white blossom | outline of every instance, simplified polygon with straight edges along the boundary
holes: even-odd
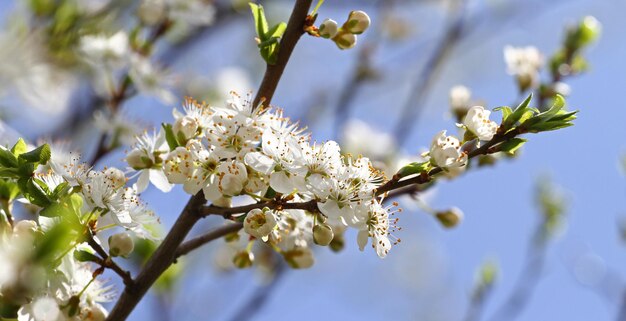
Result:
[[[451,88],[449,95],[450,105],[453,110],[464,110],[469,108],[471,101],[471,92],[466,86],[458,85]]]
[[[277,224],[276,220],[272,211],[268,209],[254,209],[248,212],[244,220],[244,228],[245,232],[257,238],[267,239],[266,238],[274,228]]]
[[[491,140],[496,133],[498,128],[498,124],[493,121],[489,119],[491,111],[485,109],[481,106],[475,106],[469,109],[463,121],[463,125],[465,125],[468,130],[478,137],[478,139],[483,141],[487,141]]]
[[[539,71],[544,63],[544,59],[540,51],[535,46],[520,47],[506,46],[504,49],[504,58],[507,65],[507,72],[512,75],[516,76],[521,89],[526,89],[537,85],[539,78]]]
[[[451,135],[447,137],[445,129],[434,136],[429,153],[432,161],[437,166],[447,169],[457,168],[465,166],[467,161],[467,154],[461,151],[460,141],[455,137]]]

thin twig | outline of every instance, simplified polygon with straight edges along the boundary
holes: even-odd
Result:
[[[535,251],[529,253],[526,264],[521,274],[516,283],[513,291],[504,303],[498,308],[493,316],[489,320],[495,321],[498,320],[515,320],[527,305],[534,292],[534,291],[540,280],[545,266],[546,250],[546,244],[544,243],[533,248]]]
[[[272,279],[267,283],[257,287],[251,296],[241,308],[236,310],[236,314],[229,320],[233,321],[243,321],[252,319],[262,308],[269,299],[273,291],[284,277],[286,272],[289,271],[285,262],[281,260],[276,260],[274,266]]]
[[[218,239],[224,236],[238,231],[243,227],[243,223],[239,222],[234,223],[230,223],[215,229],[208,232],[183,243],[179,246],[176,252],[176,257],[182,256],[216,239]]]
[[[411,130],[418,121],[424,107],[423,105],[429,91],[434,83],[440,72],[444,62],[455,47],[462,36],[465,23],[466,5],[466,0],[458,0],[459,2],[451,13],[454,17],[439,44],[429,57],[423,70],[419,73],[414,87],[402,110],[397,126],[395,128],[395,137],[398,143],[401,147],[408,137]]]
[[[101,257],[103,261],[97,262],[103,267],[111,269],[113,271],[121,277],[125,285],[132,285],[133,281],[132,277],[129,271],[123,269],[113,261],[113,260],[100,244],[95,240],[92,234],[88,231],[86,236],[87,238],[87,242]]]

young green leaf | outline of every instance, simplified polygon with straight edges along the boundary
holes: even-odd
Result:
[[[503,122],[502,125],[506,128],[508,129],[515,125],[519,120],[525,114],[533,96],[532,93],[513,111],[513,113],[508,116]]]
[[[51,150],[49,144],[44,144],[31,151],[20,154],[18,158],[22,161],[30,163],[46,164],[51,157]]]
[[[415,174],[419,174],[423,172],[428,172],[431,168],[430,160],[425,162],[414,162],[407,165],[403,167],[399,170],[397,174],[400,178]]]
[[[254,3],[249,3],[253,16],[255,24],[255,28],[257,35],[262,42],[268,40],[267,35],[269,28],[268,24],[263,7]]]
[[[13,153],[9,150],[3,146],[0,146],[0,164],[2,167],[9,168],[13,168],[17,167],[18,163],[17,159]]]
[[[26,143],[25,142],[22,138],[19,138],[15,145],[11,148],[11,152],[17,157],[23,153],[25,153],[26,152],[28,148]]]
[[[527,141],[526,139],[518,138],[514,138],[502,143],[499,147],[500,151],[503,152],[510,154],[514,154],[516,150],[517,150],[523,146]]]

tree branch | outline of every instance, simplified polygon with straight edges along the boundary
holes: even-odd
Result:
[[[191,197],[181,214],[163,241],[147,262],[137,277],[134,283],[126,286],[117,303],[107,318],[108,321],[114,321],[125,320],[130,314],[152,285],[158,278],[174,261],[176,257],[176,250],[194,225],[201,218],[194,213],[206,202],[201,192]]]
[[[194,250],[216,239],[218,239],[226,235],[239,231],[243,227],[243,223],[239,222],[231,223],[212,230],[208,232],[183,243],[179,246],[176,252],[176,258],[185,255]]]
[[[266,107],[270,104],[278,84],[290,57],[297,43],[304,32],[304,28],[311,4],[313,0],[297,0],[295,3],[285,31],[284,35],[280,41],[280,45],[276,64],[267,64],[265,73],[261,84],[253,102],[253,108],[255,108],[262,102]]]

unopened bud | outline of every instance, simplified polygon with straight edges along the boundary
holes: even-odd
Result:
[[[360,34],[364,32],[370,25],[371,21],[369,16],[365,12],[361,11],[352,11],[349,15],[347,22],[344,24],[344,28],[348,31],[353,34]]]
[[[315,243],[322,246],[326,246],[330,244],[334,238],[334,234],[332,228],[327,224],[322,224],[318,225],[313,226],[313,239]]]
[[[448,228],[452,228],[459,224],[463,218],[463,212],[459,209],[453,206],[451,209],[443,211],[439,211],[435,213],[437,219],[444,227]]]
[[[583,20],[579,27],[579,42],[581,46],[589,45],[591,43],[596,40],[600,33],[601,29],[601,25],[594,16],[586,16]]]
[[[254,257],[253,253],[245,251],[244,251],[237,253],[233,258],[233,263],[236,267],[241,269],[250,267],[252,266],[254,261]]]
[[[332,251],[336,253],[341,251],[344,249],[345,245],[345,240],[343,236],[343,234],[335,234],[334,237],[329,245],[329,247]]]
[[[345,32],[341,32],[331,39],[333,39],[333,40],[339,48],[343,50],[348,49],[349,49],[355,46],[357,42],[357,38],[355,34]]]
[[[130,152],[127,155],[125,159],[129,166],[136,170],[144,169],[145,168],[150,167],[146,164],[144,160],[145,156],[144,152],[140,150],[135,149]]]
[[[322,22],[322,23],[318,28],[320,36],[327,39],[332,38],[337,34],[338,30],[338,26],[337,22],[331,19],[327,19]]]
[[[134,242],[130,234],[125,232],[119,233],[113,235],[109,237],[108,241],[109,245],[109,254],[114,257],[118,256],[127,257],[133,251],[134,247]]]

